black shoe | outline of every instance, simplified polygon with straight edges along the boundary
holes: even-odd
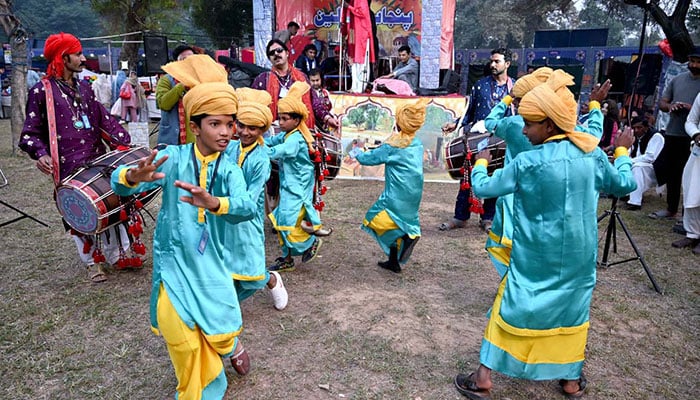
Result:
[[[629,204],[628,202],[625,207],[626,210],[634,211],[641,210],[641,205]]]
[[[414,238],[410,238],[408,235],[404,235],[403,239],[403,243],[400,256],[399,257],[399,262],[404,263],[409,259],[416,244],[420,238],[420,235]]]
[[[313,243],[310,248],[305,251],[302,256],[302,262],[305,263],[312,261],[317,255],[320,248],[323,242],[320,238],[315,238],[314,242]]]
[[[378,264],[381,268],[397,273],[401,273],[401,268],[399,264],[397,263],[392,263],[392,262],[388,260],[389,261],[379,261]]]
[[[671,247],[678,248],[694,247],[700,244],[700,239],[695,239],[691,238],[685,237],[684,238],[673,242]]]
[[[685,236],[687,232],[686,231],[683,226],[683,225],[682,221],[678,221],[680,222],[675,223],[672,228],[672,232]]]
[[[275,260],[275,264],[271,265],[267,267],[268,271],[286,272],[284,271],[290,272],[295,270],[295,265],[293,259],[288,260],[283,257],[279,257]]]

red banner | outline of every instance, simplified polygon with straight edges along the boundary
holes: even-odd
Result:
[[[421,17],[422,7],[422,0],[395,0],[388,2],[373,0],[369,6],[374,13],[379,44],[379,57],[395,56],[398,48],[403,45],[410,45],[413,54],[420,56]],[[277,30],[285,29],[288,22],[295,21],[302,27],[297,35],[301,37],[313,27],[316,31],[316,37],[330,45],[337,44],[339,40],[339,23],[342,0],[315,0],[311,2],[302,0],[291,0],[276,3],[277,19]]]

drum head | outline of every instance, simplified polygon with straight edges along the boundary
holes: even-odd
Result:
[[[82,192],[73,187],[65,186],[60,186],[56,192],[56,201],[59,212],[63,217],[67,224],[77,231],[86,234],[93,234],[97,231],[99,222],[98,213],[95,207],[95,203]]]

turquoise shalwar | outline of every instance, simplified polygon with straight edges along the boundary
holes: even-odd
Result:
[[[420,237],[421,233],[419,218],[419,208],[422,197],[423,187],[423,158],[424,150],[422,142],[416,136],[406,148],[398,148],[385,143],[377,148],[357,155],[356,159],[360,164],[372,166],[385,164],[385,189],[366,214],[361,228],[374,237],[384,252],[389,255],[391,246],[397,247],[398,254],[401,254],[402,237],[407,234],[411,238]]]
[[[228,229],[232,230],[232,239],[226,245],[227,260],[226,264],[230,268],[239,302],[244,300],[266,285],[269,280],[269,274],[266,269],[264,222],[265,218],[264,195],[265,185],[270,176],[271,168],[267,146],[256,142],[246,148],[238,141],[232,141],[226,149],[225,154],[230,163],[234,163],[241,167],[246,184],[248,196],[255,204],[254,206],[256,210],[254,218],[248,221],[228,225]]]
[[[309,148],[300,131],[296,129],[290,132],[279,134],[265,139],[265,143],[269,148],[269,159],[278,161],[279,166],[280,186],[279,204],[269,216],[273,226],[278,233],[284,258],[289,255],[296,256],[301,255],[314,244],[315,237],[301,229],[302,220],[308,220],[315,230],[322,228],[319,214],[313,206],[313,199],[315,179],[315,167],[309,155]]]
[[[479,361],[487,367],[513,377],[535,380],[565,379],[574,380],[579,378],[582,368],[589,324],[589,307],[596,280],[596,262],[598,242],[597,213],[598,192],[602,190],[620,196],[633,191],[636,185],[631,172],[631,159],[627,156],[618,157],[613,167],[605,153],[598,148],[586,154],[560,134],[559,138],[546,142],[516,156],[510,164],[488,176],[485,166],[477,163],[472,172],[474,192],[482,198],[513,194],[513,227],[512,250],[508,270],[499,287],[482,343]]]
[[[236,337],[242,330],[242,319],[229,268],[225,264],[224,249],[231,233],[227,225],[252,219],[255,215],[254,203],[247,198],[246,185],[240,168],[234,163],[220,162],[217,169],[218,153],[205,157],[195,150],[194,143],[180,146],[169,146],[157,154],[156,160],[168,155],[168,160],[157,169],[166,176],[159,180],[128,186],[125,177],[128,166],[121,166],[112,173],[111,184],[117,194],[124,196],[162,187],[162,204],[155,229],[153,249],[153,271],[150,310],[152,331],[164,336],[178,380],[177,399],[223,399],[227,384],[221,357],[230,355],[235,347]],[[179,196],[190,196],[190,192],[174,187],[175,180],[198,184],[220,199],[222,205],[216,214],[181,201]]]
[[[501,278],[505,275],[509,262],[512,245],[513,194],[507,194],[498,198],[491,228],[488,235],[485,247],[496,270]],[[519,115],[505,117],[506,112],[509,108],[508,104],[501,100],[491,111],[485,120],[485,126],[487,130],[506,142],[506,150],[504,162],[504,166],[508,165],[514,157],[521,152],[530,150],[534,147],[523,133],[524,121]],[[603,116],[599,106],[592,108],[588,117],[587,127],[578,126],[576,131],[589,133],[599,138],[602,136]]]

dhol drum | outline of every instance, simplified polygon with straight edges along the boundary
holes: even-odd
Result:
[[[151,151],[146,147],[136,147],[124,151],[116,150],[105,154],[93,160],[64,179],[56,189],[56,200],[58,211],[67,223],[78,232],[85,234],[98,234],[119,223],[121,209],[133,209],[136,200],[140,200],[144,206],[154,199],[161,189],[126,197],[119,196],[112,191],[110,183],[111,173],[120,165],[126,164],[134,165],[142,158],[147,157]]]
[[[323,148],[323,150],[327,156],[325,163],[330,174],[324,179],[331,180],[338,176],[338,174],[341,168],[342,160],[342,145],[340,139],[330,133],[326,133],[324,132],[320,141],[319,142]]]
[[[492,159],[487,168],[489,176],[497,169],[503,167],[505,156],[506,145],[504,140],[487,132],[485,133],[479,133],[475,134],[471,133],[467,137],[463,136],[458,137],[452,140],[445,149],[445,159],[447,169],[450,177],[456,180],[462,179],[464,175],[462,168],[464,165],[467,152],[471,151],[474,157],[478,152],[478,145],[485,140],[488,142],[485,148],[490,150]]]

